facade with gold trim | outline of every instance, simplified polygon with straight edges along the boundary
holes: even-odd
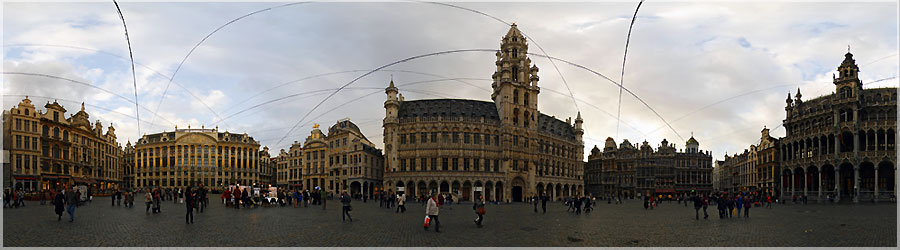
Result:
[[[20,103],[3,114],[3,129],[4,149],[9,151],[10,177],[4,186],[16,187],[35,191],[39,190],[68,188],[74,185],[86,185],[98,190],[117,189],[124,175],[123,158],[124,152],[116,140],[115,128],[110,125],[104,134],[100,120],[91,124],[83,103],[80,111],[68,118],[65,117],[67,110],[57,102],[47,102],[44,112],[38,111],[26,96]]]
[[[532,64],[527,55],[528,43],[514,23],[503,38],[494,63],[496,70],[493,76],[491,102],[453,99],[405,100],[391,81],[390,86],[386,89],[387,99],[384,104],[386,114],[383,121],[385,153],[385,189],[395,191],[402,186],[408,195],[415,196],[432,193],[450,193],[464,200],[471,200],[478,195],[484,195],[487,200],[506,201],[522,201],[527,197],[546,192],[554,199],[583,194],[583,161],[582,120],[579,113],[574,121],[570,118],[563,121],[538,111],[538,68]]]
[[[214,189],[221,189],[226,186],[235,184],[250,185],[261,183],[260,175],[261,169],[259,153],[259,143],[246,134],[234,134],[227,132],[218,132],[218,128],[214,129],[180,129],[176,128],[174,132],[167,132],[145,135],[138,140],[135,145],[135,188],[157,187],[170,188],[202,185]]]

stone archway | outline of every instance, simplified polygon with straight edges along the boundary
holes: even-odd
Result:
[[[535,195],[537,196],[541,196],[543,194],[544,190],[544,184],[542,182],[538,182],[536,186],[536,190]]]
[[[859,190],[860,200],[874,200],[875,180],[875,165],[871,162],[867,161],[861,163],[859,167]]]
[[[495,187],[493,182],[491,181],[486,181],[484,185],[484,192],[485,200],[488,201],[493,201],[498,200],[495,195],[494,191]]]
[[[824,192],[824,196],[835,196],[835,174],[836,174],[834,166],[829,164],[825,164],[827,165],[822,166],[821,170],[822,180],[822,191]]]
[[[511,187],[511,198],[513,202],[521,202],[525,200],[526,191],[525,188],[525,182],[522,178],[518,177],[517,177],[512,180]]]
[[[428,195],[429,193],[429,189],[426,183],[425,182],[420,180],[417,185],[416,187],[417,189],[417,195],[419,196]]]
[[[461,200],[470,201],[474,201],[474,199],[472,196],[472,184],[470,181],[466,180],[462,185],[461,194],[462,195]]]
[[[893,163],[889,161],[883,161],[878,164],[877,175],[877,185],[876,185],[878,192],[877,198],[885,200],[890,199],[891,195],[895,195],[896,190],[895,177],[895,168]]]
[[[809,166],[807,169],[806,181],[808,193],[809,196],[814,197],[819,197],[820,192],[819,188],[820,180],[820,174],[819,169],[815,166]]]
[[[396,184],[395,188],[397,189],[397,194],[400,194],[407,193],[408,189],[403,181],[398,181]],[[401,189],[401,188],[405,191],[400,191]]]
[[[406,185],[406,189],[407,197],[417,197],[419,194],[416,189],[417,189],[415,185],[412,181],[408,181]]]
[[[429,195],[437,194],[438,192],[438,185],[437,181],[431,180],[433,181],[429,182],[428,187],[426,194]]]
[[[440,186],[438,192],[439,193],[446,193],[450,192],[450,186],[448,182],[446,181],[442,181],[440,182]]]
[[[503,182],[499,181],[495,183],[495,196],[497,201],[502,202],[506,200],[504,199],[507,199],[504,192],[504,186]]]
[[[461,188],[461,184],[458,180],[454,180],[451,185],[451,189],[450,192],[454,197],[453,196],[454,200],[455,200],[459,199]]]
[[[854,180],[854,168],[852,164],[848,163],[842,163],[838,169],[839,175],[839,184],[838,184],[840,188],[839,192],[841,197],[846,198],[855,196],[854,192],[853,194],[855,181]]]
[[[484,184],[479,180],[477,180],[474,182],[473,189],[473,198],[478,198],[485,195],[485,191],[484,193],[485,188]],[[485,200],[487,200],[486,197]]]
[[[357,181],[353,181],[350,185],[350,189],[349,191],[351,195],[359,194],[362,190],[362,188],[361,183]]]

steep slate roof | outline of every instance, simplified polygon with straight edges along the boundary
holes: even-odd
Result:
[[[400,107],[398,113],[398,118],[427,117],[435,117],[439,116],[448,117],[459,117],[463,116],[474,117],[484,117],[486,121],[491,120],[499,121],[499,117],[494,103],[475,100],[451,99],[426,99],[422,100],[404,101],[400,103]]]
[[[550,116],[548,116],[542,113],[539,113],[538,120],[538,128],[541,133],[547,133],[551,134],[555,136],[562,137],[566,139],[575,140],[575,134],[574,129],[572,126],[565,122]]]

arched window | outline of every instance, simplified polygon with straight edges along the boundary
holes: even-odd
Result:
[[[529,104],[529,93],[524,93],[524,105],[527,107]],[[527,118],[527,115],[526,116]]]
[[[42,136],[49,136],[49,127],[45,125],[43,126],[42,127]]]
[[[519,103],[519,93],[518,89],[516,89],[513,91],[514,97],[514,104],[518,105]]]
[[[54,128],[53,131],[53,135],[55,138],[59,138],[59,128]]]
[[[525,128],[526,127],[530,126],[529,125],[529,113],[530,112],[526,111],[525,110],[523,118]]]
[[[517,108],[515,108],[514,111],[513,123],[516,125],[518,125],[519,115],[519,109]]]
[[[512,50],[512,58],[517,58],[518,52],[519,51],[515,48],[513,49]]]
[[[68,141],[69,140],[68,135],[69,135],[67,131],[64,130],[63,133],[63,139],[64,141]]]
[[[518,69],[517,67],[513,67],[512,70],[512,81],[518,83]]]

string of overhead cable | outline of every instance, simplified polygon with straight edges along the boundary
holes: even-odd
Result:
[[[331,109],[315,117],[309,121],[305,123],[301,124],[301,126],[305,126],[314,123],[313,121],[329,113],[334,110],[347,105],[354,102],[362,99],[367,96],[380,93],[382,92],[383,88],[380,91],[374,92],[354,99],[354,100],[346,102]],[[404,89],[404,92],[408,92],[420,94],[442,98],[450,98],[453,96],[447,96],[442,93],[430,91],[415,90],[409,89]],[[279,138],[281,137],[275,137],[273,138],[267,138],[264,140],[269,140]],[[274,145],[276,146],[280,145],[280,141]],[[380,134],[373,136],[376,137],[380,136],[384,134]],[[258,141],[263,141],[262,139]]]
[[[41,77],[62,80],[69,82],[78,84],[96,89],[105,92],[128,102],[136,104],[137,103],[133,100],[125,97],[103,88],[87,83],[63,77],[45,74],[36,73],[16,72],[0,72],[0,74],[7,75],[19,75]],[[153,111],[143,106],[138,105],[139,108],[142,108],[152,114],[157,115]],[[161,118],[170,123],[175,124],[175,123],[163,117]]]
[[[268,8],[261,9],[244,15],[234,19],[220,26],[208,34],[197,43],[191,49],[184,57],[178,65],[173,73],[170,78],[157,105],[156,110],[158,110],[166,96],[168,88],[176,76],[180,69],[194,51],[204,42],[215,33],[229,25],[240,20],[250,16],[277,8],[296,5],[307,3],[311,2],[297,2],[295,3],[290,3]]]
[[[287,99],[309,95],[311,96],[314,95],[326,93],[329,91],[335,91],[339,88],[331,88],[329,89],[324,89],[297,93],[273,99],[260,103],[244,109],[238,111],[222,119],[228,119],[242,113],[270,104]],[[411,85],[425,83],[462,79],[473,80],[479,80],[474,78],[453,78],[449,79],[441,79],[412,82],[405,85]],[[377,87],[370,87],[368,88],[347,88],[350,89],[375,89],[382,90],[385,88]],[[377,91],[366,95],[362,97],[366,97],[375,93],[379,93],[382,91]],[[212,122],[213,125],[223,120]]]
[[[276,86],[267,89],[257,93],[237,103],[226,109],[226,110],[230,110],[256,97],[273,90],[290,84],[295,83],[306,80],[327,76],[340,74],[351,73],[366,72],[371,70],[369,69],[365,70],[351,70],[332,72],[320,74],[309,76],[294,80],[282,83]],[[442,78],[451,78],[449,77],[427,73],[415,71],[405,70],[381,70],[384,72],[392,72],[409,73],[430,76]],[[462,80],[454,80],[486,91],[492,91],[485,88]],[[478,81],[483,79],[479,79],[471,78]]]
[[[129,58],[113,53],[95,49],[75,46],[67,45],[43,44],[13,44],[9,45],[3,45],[3,47],[47,47],[62,48],[75,49],[89,51],[103,54],[119,58],[127,61]],[[214,115],[218,117],[218,113],[215,112],[203,99],[199,97],[187,88],[177,82],[171,82],[186,92],[197,101],[204,106],[207,110],[211,111]],[[155,69],[143,64],[136,62],[134,62],[135,65],[140,66],[152,72],[157,75],[167,79],[171,77],[162,73]],[[150,122],[145,120],[144,122]]]
[[[623,54],[623,60],[621,74],[619,84],[620,82],[620,87],[624,85],[624,80],[625,68],[627,56],[628,49],[630,42],[630,38],[632,31],[639,9],[643,2],[643,0],[641,0],[637,6],[630,24],[628,32],[626,39],[625,50]],[[619,124],[621,111],[622,91],[621,87],[619,89],[617,110],[616,119],[617,117],[616,136],[618,138],[619,128]]]
[[[684,138],[672,127],[670,123],[663,118],[660,114],[641,98],[636,95],[632,91],[611,79],[600,73],[594,70],[578,64],[562,59],[553,57],[553,59],[562,62],[566,63],[572,66],[586,70],[614,84],[622,89],[627,93],[638,100],[661,120],[684,142]],[[546,57],[542,55],[531,53],[526,53],[529,55],[541,57]]]
[[[132,48],[125,19],[123,14],[117,2],[113,0],[117,10],[119,16],[122,22],[125,33],[126,40],[128,45],[129,55],[131,63],[132,74],[134,91],[134,95],[135,111],[137,123],[138,134],[141,134],[140,121],[139,111],[138,104],[138,97],[136,83],[136,76],[134,64],[134,60]]]
[[[78,101],[53,97],[36,95],[22,94],[4,94],[3,97],[19,97],[40,98],[50,100],[50,99],[67,102],[78,104],[76,103],[82,103],[86,106],[118,114],[128,118],[137,119],[135,116],[114,110],[106,108],[81,101]],[[149,121],[143,120],[144,123]],[[159,125],[158,123],[153,125]]]

